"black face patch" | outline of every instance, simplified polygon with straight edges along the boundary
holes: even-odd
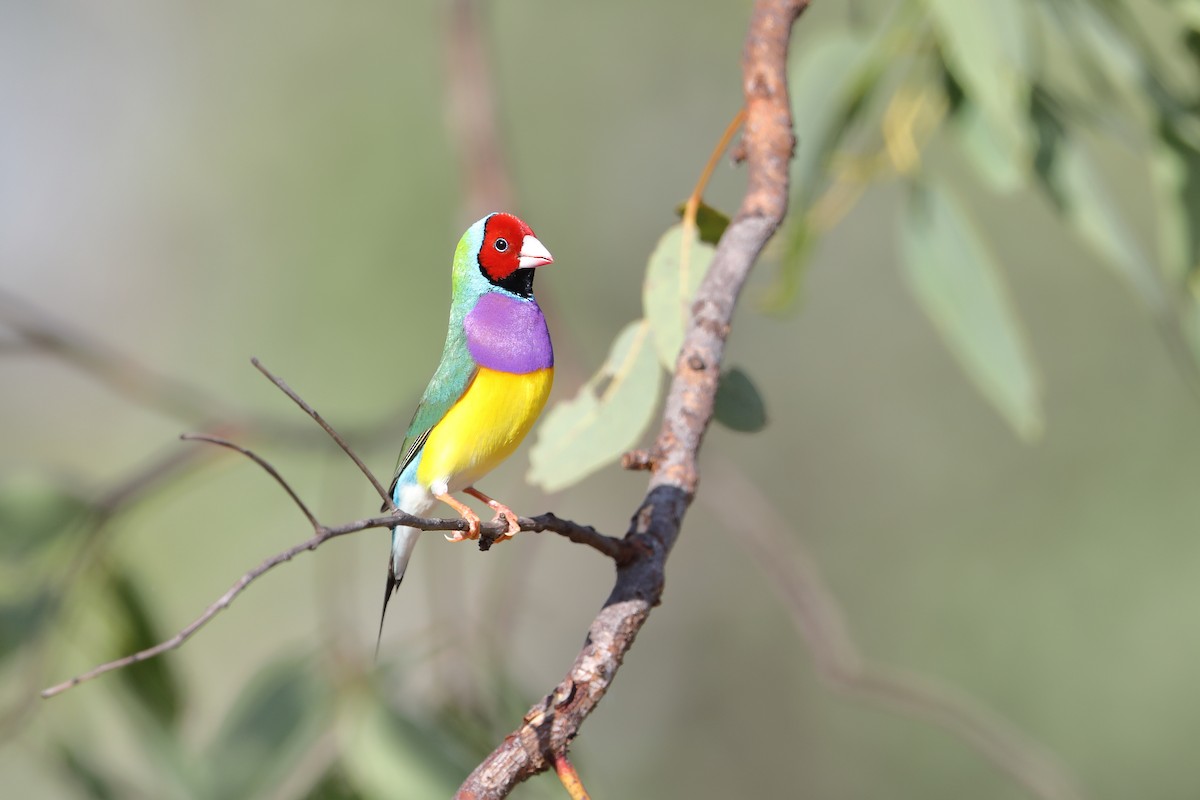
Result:
[[[495,285],[520,297],[532,297],[535,268],[519,268],[503,279],[498,281],[490,281]],[[487,271],[481,267],[481,273],[487,278]]]

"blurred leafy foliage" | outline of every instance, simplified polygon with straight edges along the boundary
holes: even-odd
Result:
[[[841,221],[871,186],[899,179],[919,187],[907,195],[911,207],[900,215],[906,275],[917,300],[976,387],[1024,439],[1037,439],[1044,415],[1036,388],[1035,348],[1024,346],[1018,312],[1005,299],[1002,266],[988,255],[987,225],[974,222],[952,163],[926,154],[950,148],[969,163],[983,188],[1002,195],[1040,186],[1061,219],[1158,317],[1168,336],[1185,338],[1191,351],[1181,369],[1194,373],[1199,356],[1196,231],[1199,225],[1200,83],[1180,78],[1182,72],[1153,42],[1132,4],[1115,0],[1067,0],[975,4],[944,0],[896,3],[891,17],[797,48],[790,76],[799,142],[792,210],[780,255],[778,285],[765,301],[768,310],[782,311],[795,303],[804,269],[820,237]],[[1135,233],[1096,162],[1094,141],[1119,146],[1157,138],[1156,157],[1144,166],[1156,189],[1161,236],[1157,259]],[[1196,51],[1196,3],[1162,3],[1177,26],[1177,43]],[[955,191],[955,200],[941,200],[945,191]]]

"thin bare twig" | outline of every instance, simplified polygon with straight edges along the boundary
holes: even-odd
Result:
[[[385,515],[352,521],[335,526],[323,525],[274,466],[251,450],[218,437],[204,434],[191,434],[180,438],[214,444],[240,453],[264,470],[280,485],[313,526],[313,534],[310,538],[267,559],[241,576],[230,589],[213,603],[198,617],[169,639],[133,654],[101,664],[69,680],[43,690],[40,696],[49,698],[108,672],[140,662],[178,648],[223,610],[252,583],[268,571],[303,552],[314,550],[331,539],[372,528],[390,528],[400,525],[431,531],[468,530],[468,522],[460,518],[439,519],[418,517],[398,510]],[[630,561],[636,551],[631,543],[603,535],[590,526],[583,526],[548,513],[534,518],[518,518],[523,531],[558,533],[573,542],[585,544],[612,558],[618,565]],[[508,529],[505,523],[496,521],[481,525],[481,549],[485,549]],[[312,408],[288,388],[289,395],[306,411]],[[347,444],[344,448],[356,463],[361,463]],[[321,422],[314,411],[308,412]]]
[[[756,0],[743,55],[743,84],[747,113],[743,142],[749,167],[747,190],[739,211],[722,236],[708,272],[697,294],[665,406],[649,487],[625,539],[637,542],[640,550],[630,562],[618,568],[617,580],[609,597],[589,627],[585,643],[563,681],[528,711],[522,724],[480,763],[457,791],[459,800],[492,800],[506,797],[519,783],[554,766],[554,758],[562,753],[607,691],[642,625],[661,597],[665,564],[698,484],[697,455],[711,417],[720,366],[736,300],[753,265],[786,214],[788,195],[788,167],[794,144],[786,81],[786,60],[792,24],[809,4],[806,0]]]
[[[707,509],[733,534],[738,536],[791,611],[795,625],[812,652],[818,674],[836,690],[888,706],[941,727],[962,739],[1000,770],[1033,795],[1048,800],[1078,800],[1083,796],[1075,781],[1051,754],[1009,723],[966,695],[921,676],[867,663],[853,639],[837,601],[823,581],[816,564],[796,537],[785,543],[784,534],[792,527],[763,493],[733,467],[718,460],[708,465],[710,476],[721,485],[723,494],[736,499],[732,502],[706,502]]]
[[[270,463],[252,451],[231,441],[220,437],[204,434],[181,434],[180,439],[187,441],[195,441],[206,442],[238,452],[255,462],[274,479],[285,491],[309,521],[315,531],[322,527],[315,516],[290,485]]]
[[[257,358],[252,358],[250,363],[312,418],[338,445],[351,459],[359,469],[367,478],[383,500],[386,508],[394,510],[396,508],[392,499],[387,491],[373,473],[353,450],[339,433],[311,406],[305,401],[281,379],[268,370]]]

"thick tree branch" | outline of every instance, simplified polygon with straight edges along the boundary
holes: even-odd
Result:
[[[626,540],[639,543],[638,555],[619,568],[615,587],[589,628],[587,640],[563,682],[527,712],[523,724],[511,734],[468,777],[456,795],[464,800],[506,797],[518,783],[554,765],[607,690],[637,634],[662,593],[665,563],[698,484],[697,455],[712,413],[720,365],[736,301],[752,266],[785,215],[788,197],[788,167],[794,144],[786,80],[786,60],[792,24],[809,4],[806,0],[757,0],[743,54],[743,84],[747,116],[743,142],[748,166],[748,187],[740,209],[722,237],[708,273],[699,290],[665,406],[648,492],[634,519]]]

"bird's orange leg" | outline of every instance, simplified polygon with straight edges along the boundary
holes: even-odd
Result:
[[[460,516],[468,522],[469,529],[465,532],[459,531],[446,532],[444,536],[448,542],[460,542],[468,539],[473,540],[478,539],[480,534],[481,519],[474,511],[467,506],[446,493],[447,494],[435,494],[434,497],[442,501],[456,510]]]
[[[511,537],[521,530],[518,520],[518,515],[510,508],[473,487],[466,487],[464,492],[484,502],[497,512],[492,521],[498,521],[503,514],[507,524],[507,530],[496,539],[502,541]]]

